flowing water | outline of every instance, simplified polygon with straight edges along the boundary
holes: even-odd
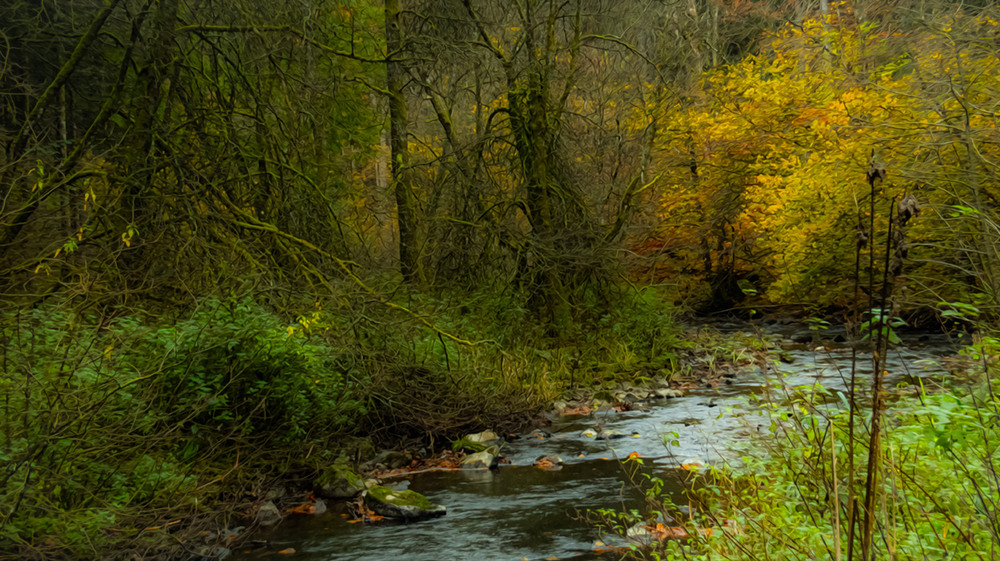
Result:
[[[593,415],[554,417],[551,426],[506,443],[502,453],[511,462],[498,469],[423,473],[386,483],[409,487],[448,509],[446,517],[410,524],[354,525],[341,516],[346,505],[335,504],[323,515],[291,517],[260,538],[271,541],[271,550],[238,554],[241,559],[255,559],[284,548],[295,548],[295,560],[366,560],[385,561],[459,559],[481,560],[596,559],[594,544],[600,537],[582,516],[591,508],[641,508],[641,495],[624,483],[625,475],[616,460],[636,451],[644,460],[644,472],[662,478],[678,505],[685,503],[683,462],[739,461],[751,431],[766,430],[770,421],[753,413],[747,399],[776,382],[789,387],[821,383],[829,389],[843,389],[850,372],[851,348],[834,344],[789,344],[789,338],[805,329],[800,326],[774,326],[770,335],[784,339],[785,362],[768,369],[753,368],[742,372],[727,385],[689,390],[684,397],[646,402],[646,410],[598,412]],[[943,375],[940,359],[955,349],[943,335],[912,335],[888,358],[886,388]],[[556,454],[566,463],[558,472],[531,467],[539,455]],[[871,354],[858,352],[858,384],[870,384]],[[583,435],[587,428],[613,430],[630,436],[606,441]],[[665,446],[664,436],[675,432],[677,444]],[[724,325],[720,329],[734,331],[746,326]]]

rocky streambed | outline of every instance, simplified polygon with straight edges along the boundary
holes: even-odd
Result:
[[[283,552],[295,559],[322,560],[352,559],[399,560],[475,559],[481,560],[558,559],[592,559],[601,552],[600,537],[583,516],[591,508],[641,508],[643,498],[626,483],[618,460],[634,454],[644,458],[643,470],[664,480],[676,503],[685,504],[685,464],[739,460],[751,431],[765,430],[768,422],[747,405],[747,398],[774,387],[810,385],[818,382],[833,390],[842,389],[850,370],[851,349],[840,342],[837,332],[804,335],[801,325],[773,325],[766,334],[780,360],[746,368],[734,375],[678,392],[664,388],[618,388],[611,391],[626,407],[574,408],[572,403],[560,403],[563,414],[552,411],[550,425],[515,437],[487,443],[481,453],[504,458],[498,465],[493,458],[443,471],[431,470],[382,479],[383,494],[416,492],[448,513],[416,522],[365,524],[351,520],[348,502],[328,501],[322,514],[287,516],[281,524],[256,536],[268,546],[236,552],[235,558],[255,559]],[[913,334],[889,356],[887,387],[912,385],[922,379],[946,375],[946,357],[955,350],[948,338],[933,334]],[[870,354],[859,351],[859,383],[866,384],[870,371]],[[717,327],[734,332],[747,327],[735,324]]]

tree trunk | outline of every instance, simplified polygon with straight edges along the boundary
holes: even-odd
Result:
[[[399,233],[399,249],[400,271],[406,282],[420,281],[419,252],[416,224],[416,205],[411,176],[408,166],[409,157],[407,143],[407,110],[404,90],[406,83],[405,69],[399,59],[402,46],[399,0],[385,0],[385,29],[387,52],[387,87],[389,94],[390,146],[391,169],[394,193],[397,207],[397,221]]]

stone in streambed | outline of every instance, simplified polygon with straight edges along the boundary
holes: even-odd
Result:
[[[561,470],[564,463],[562,459],[558,456],[553,454],[539,456],[533,463],[533,466],[537,468],[552,471]]]
[[[462,461],[462,467],[467,468],[474,468],[478,469],[487,468],[491,468],[497,465],[499,458],[489,450],[485,450],[468,456]]]
[[[345,466],[336,464],[323,472],[314,482],[315,493],[321,497],[329,499],[348,499],[354,497],[366,489],[366,484],[363,478]]]
[[[257,513],[256,518],[257,523],[264,527],[272,526],[281,521],[283,517],[280,511],[273,501],[267,501],[262,504]]]
[[[365,505],[380,516],[412,522],[438,517],[447,514],[444,506],[434,504],[421,494],[408,490],[395,490],[391,488],[382,486],[376,486],[366,491],[364,499]]]
[[[635,431],[626,434],[616,430],[603,430],[596,436],[596,440],[612,440],[630,437],[636,438],[641,437],[639,433]]]
[[[619,391],[614,394],[615,401],[619,403],[635,403],[643,401],[648,398],[649,393],[635,388],[625,391]]]
[[[487,430],[480,433],[466,435],[465,439],[473,442],[480,443],[486,443],[498,440],[498,436],[493,430]]]
[[[594,438],[597,440],[611,440],[632,437],[638,438],[641,435],[637,432],[633,431],[630,433],[625,433],[615,430],[604,430],[596,431],[593,429],[585,429],[580,435],[589,438]]]
[[[397,469],[408,465],[413,459],[413,455],[407,451],[400,451],[384,450],[377,455],[373,461],[377,465],[384,466],[389,469]]]

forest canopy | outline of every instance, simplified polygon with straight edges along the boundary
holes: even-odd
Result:
[[[990,4],[938,2],[633,2],[508,3],[467,1],[239,3],[112,0],[8,4],[3,10],[5,54],[0,81],[0,165],[5,193],[0,219],[0,283],[8,296],[27,303],[57,293],[112,306],[156,300],[177,305],[210,291],[229,290],[248,279],[329,292],[331,282],[398,274],[419,287],[516,289],[536,315],[559,331],[608,303],[618,278],[673,286],[678,299],[706,309],[725,309],[753,294],[775,304],[850,307],[850,266],[858,237],[906,193],[918,198],[925,211],[912,232],[907,306],[921,307],[962,297],[995,304],[994,207],[997,181],[997,10]],[[887,181],[869,202],[864,174],[874,161],[887,170]]]

